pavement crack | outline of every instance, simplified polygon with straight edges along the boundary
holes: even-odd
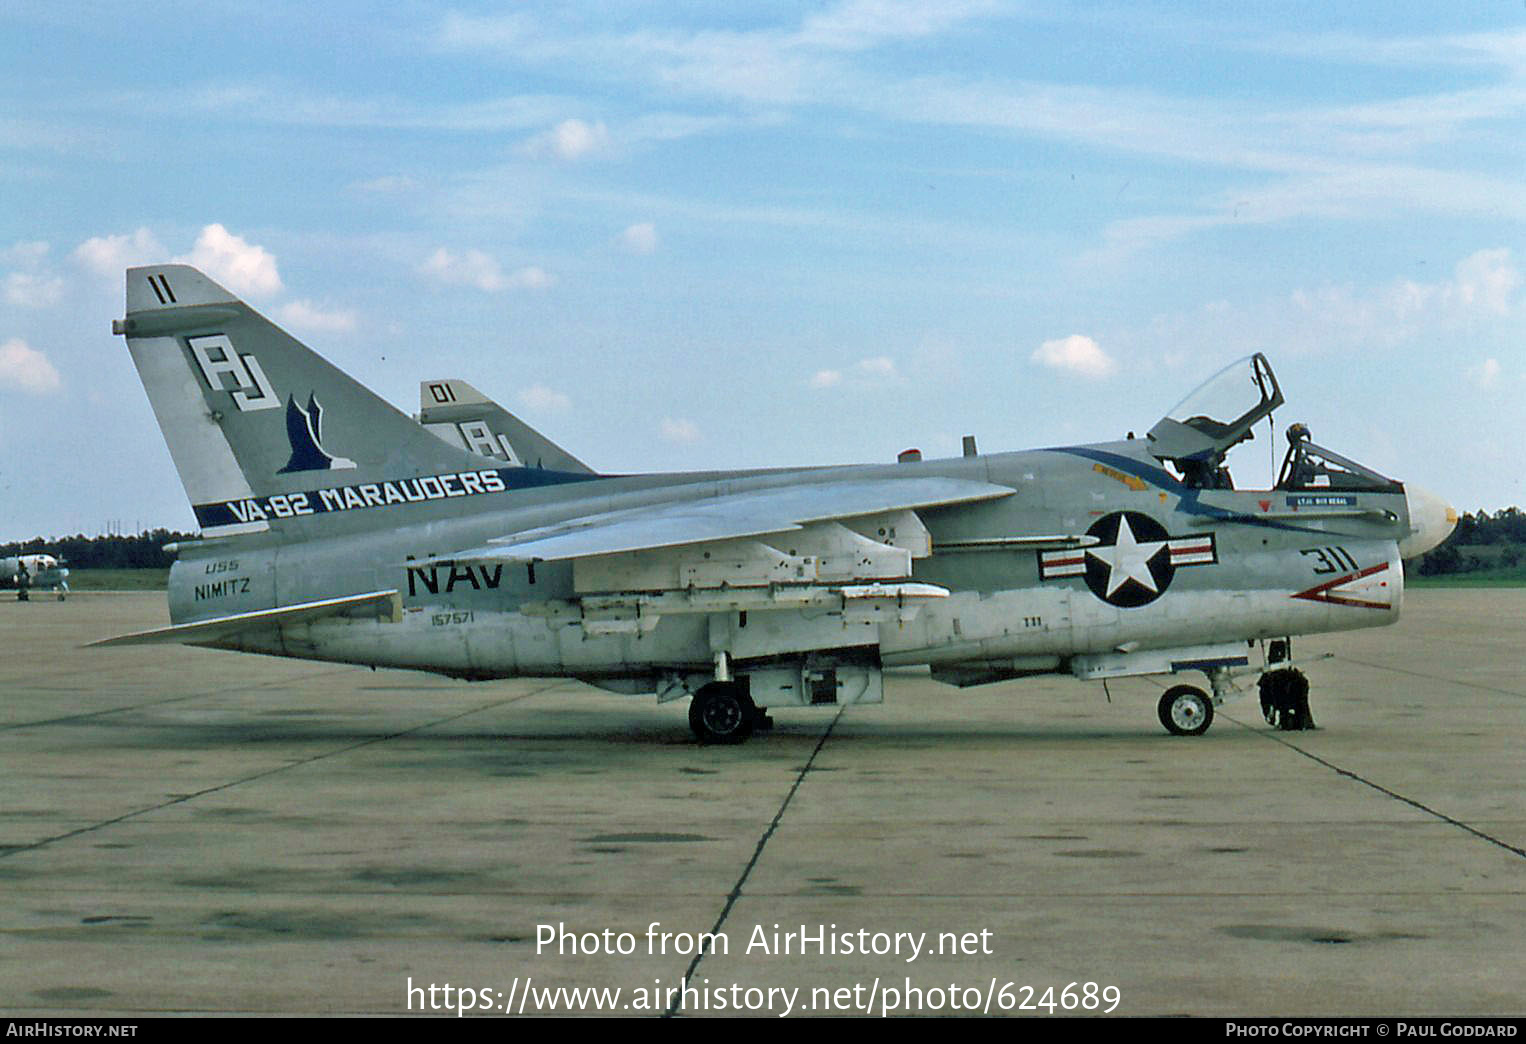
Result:
[[[712,938],[719,934],[753,870],[758,863],[765,848],[780,824],[784,815],[824,746],[844,713],[844,706],[836,714],[823,732],[811,754],[802,767],[771,821],[757,842],[753,854],[730,891],[723,907],[709,934]],[[709,952],[708,938],[688,966],[681,981],[684,986],[693,979],[695,971]],[[664,1018],[674,1017],[682,1011],[684,991],[681,987],[672,1003],[664,1014]]]

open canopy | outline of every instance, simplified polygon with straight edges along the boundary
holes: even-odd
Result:
[[[1257,353],[1228,365],[1185,398],[1148,432],[1151,454],[1163,461],[1170,461],[1189,474],[1206,474],[1221,466],[1226,452],[1240,442],[1252,438],[1252,426],[1285,402],[1267,357]]]

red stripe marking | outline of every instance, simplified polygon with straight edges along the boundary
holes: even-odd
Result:
[[[1388,610],[1392,608],[1389,604],[1368,601],[1331,593],[1331,589],[1386,570],[1390,566],[1386,561],[1355,573],[1343,576],[1291,596],[1295,598],[1345,606]]]

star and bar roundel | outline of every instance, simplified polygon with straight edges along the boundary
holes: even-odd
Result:
[[[1154,602],[1167,590],[1178,568],[1217,563],[1216,541],[1212,534],[1171,537],[1159,522],[1147,515],[1132,511],[1117,511],[1099,518],[1086,533],[1100,542],[1084,548],[1038,552],[1040,580],[1083,576],[1089,588],[1099,599],[1121,608],[1134,608]]]

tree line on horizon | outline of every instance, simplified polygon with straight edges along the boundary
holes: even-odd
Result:
[[[1449,539],[1420,558],[1418,573],[1426,576],[1458,574],[1483,571],[1497,568],[1518,569],[1526,556],[1526,513],[1519,507],[1512,506],[1491,514],[1485,511],[1463,514]],[[1464,549],[1491,549],[1487,554]]]
[[[41,553],[51,554],[60,558],[69,569],[114,568],[169,568],[176,556],[163,551],[164,545],[177,541],[199,540],[198,535],[157,528],[132,535],[122,534],[88,537],[82,534],[53,538],[36,537],[23,541],[0,544],[0,557]]]

